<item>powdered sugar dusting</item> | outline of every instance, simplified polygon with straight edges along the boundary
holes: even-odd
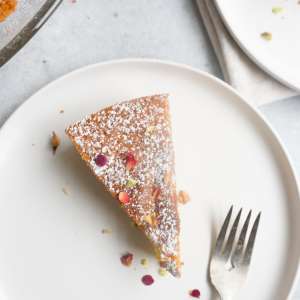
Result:
[[[172,273],[176,275],[180,264],[179,257],[179,220],[176,199],[174,165],[174,155],[169,114],[168,100],[167,95],[158,95],[149,97],[145,97],[117,104],[102,110],[87,117],[81,121],[71,126],[66,130],[82,157],[87,163],[94,173],[116,199],[119,193],[124,192],[128,194],[130,201],[122,205],[130,217],[142,228],[157,250],[159,258]],[[131,169],[126,168],[126,157],[128,153],[137,161],[136,165]],[[106,155],[107,161],[104,166],[99,166],[95,163],[95,159],[99,154]]]

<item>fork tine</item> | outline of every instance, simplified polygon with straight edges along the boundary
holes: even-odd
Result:
[[[252,255],[255,242],[257,232],[261,215],[261,213],[259,213],[254,223],[247,245],[244,258],[243,260],[243,264],[248,265],[250,264]]]
[[[232,226],[227,242],[223,253],[223,258],[227,261],[232,251],[233,245],[235,238],[237,229],[241,215],[242,211],[242,209],[241,208],[235,220],[233,225]]]
[[[236,246],[232,256],[231,258],[231,262],[233,266],[236,266],[240,261],[242,257],[242,254],[244,246],[245,239],[247,232],[251,216],[252,212],[251,209],[248,214],[245,222],[242,229]]]
[[[232,205],[227,215],[223,224],[220,232],[219,233],[216,243],[215,249],[215,253],[217,254],[221,253],[222,247],[225,237],[227,230],[231,217],[233,209],[233,207]]]

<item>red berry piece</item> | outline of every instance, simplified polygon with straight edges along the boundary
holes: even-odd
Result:
[[[95,159],[95,162],[97,166],[102,167],[106,165],[108,160],[107,161],[107,157],[106,156],[102,154],[98,154]]]
[[[125,158],[126,162],[126,166],[127,170],[131,170],[136,166],[137,162],[137,161],[132,153],[127,153]]]
[[[200,294],[201,295],[199,290],[197,289],[192,289],[194,290],[190,291],[190,296],[196,298],[200,298]]]
[[[125,204],[129,203],[130,199],[128,194],[125,192],[120,192],[118,197],[120,202],[124,204]]]
[[[141,280],[143,284],[148,286],[153,284],[154,282],[154,278],[150,275],[144,275]]]
[[[120,257],[121,263],[125,266],[130,266],[132,264],[133,258],[133,254],[129,253],[124,254],[121,258]]]

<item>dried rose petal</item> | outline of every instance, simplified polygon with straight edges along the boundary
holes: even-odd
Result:
[[[129,195],[125,192],[120,192],[118,197],[120,202],[124,204],[130,203],[129,202]]]
[[[165,261],[160,261],[159,264],[161,268],[167,268],[167,262]]]
[[[194,289],[190,291],[190,296],[196,298],[200,298],[201,293],[200,292],[198,289]]]
[[[272,9],[272,13],[277,14],[281,13],[281,11],[282,13],[284,9],[282,8],[284,7],[273,7]]]
[[[108,160],[107,161],[107,157],[106,156],[102,154],[98,154],[95,159],[95,162],[97,166],[102,167],[106,165]]]
[[[148,286],[153,284],[154,282],[154,278],[150,275],[144,275],[141,280],[143,283],[143,284]]]
[[[125,158],[126,160],[126,166],[127,170],[131,170],[136,166],[137,162],[137,161],[132,153],[127,153]]]
[[[158,272],[160,276],[162,276],[163,277],[167,275],[167,270],[164,268],[160,268]]]
[[[133,260],[133,254],[129,253],[124,254],[121,258],[120,257],[121,262],[124,266],[128,266],[127,267],[131,265]]]

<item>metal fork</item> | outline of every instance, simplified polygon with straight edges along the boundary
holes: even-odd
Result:
[[[235,245],[235,237],[242,212],[241,208],[235,219],[227,239],[227,241],[225,240],[226,234],[233,211],[233,205],[227,215],[217,239],[215,247],[210,264],[210,275],[212,283],[216,289],[222,300],[232,300],[242,286],[246,279],[252,255],[261,214],[260,212],[255,220],[246,246],[244,246],[247,232],[251,216],[251,209],[248,215],[240,233],[237,243]]]

